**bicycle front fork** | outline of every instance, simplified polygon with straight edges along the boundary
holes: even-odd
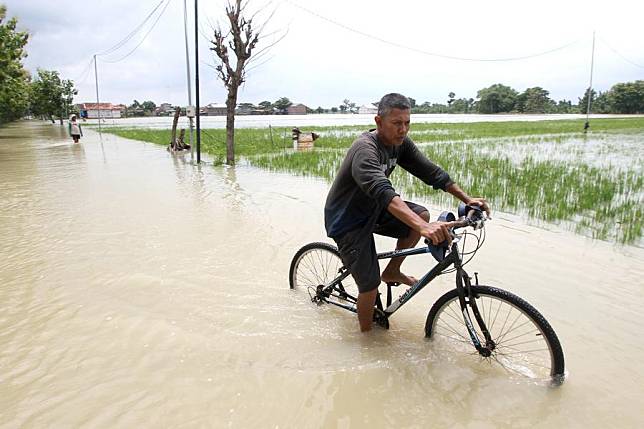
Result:
[[[496,345],[492,339],[490,334],[480,313],[476,301],[476,296],[471,289],[471,278],[461,267],[457,272],[457,287],[461,309],[465,324],[473,344],[481,356],[486,357],[490,356]],[[468,308],[470,309],[479,328],[479,331],[483,334],[484,340],[480,339],[475,328]],[[475,277],[476,285],[478,285],[478,273],[475,273]]]

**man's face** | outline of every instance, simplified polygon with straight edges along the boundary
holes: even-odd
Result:
[[[383,141],[384,144],[397,146],[401,145],[409,130],[410,126],[410,110],[393,108],[385,117],[377,116],[375,118],[379,138]]]

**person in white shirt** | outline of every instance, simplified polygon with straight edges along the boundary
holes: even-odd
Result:
[[[77,118],[76,115],[72,115],[68,124],[68,130],[70,135],[74,141],[74,143],[78,143],[80,139],[80,138],[83,134],[82,133],[81,125],[77,122]]]

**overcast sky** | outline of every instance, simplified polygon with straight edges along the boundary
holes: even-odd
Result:
[[[457,97],[476,98],[477,90],[499,82],[521,91],[537,85],[547,89],[554,100],[570,99],[575,102],[589,84],[593,29],[596,33],[594,80],[593,87],[604,92],[616,83],[644,79],[644,2],[637,0],[587,1],[575,0],[506,1],[356,0],[273,0],[249,0],[248,11],[259,11],[257,21],[265,20],[274,11],[258,48],[266,47],[282,34],[287,34],[251,67],[237,102],[274,101],[282,96],[314,108],[338,106],[346,97],[359,105],[378,100],[385,92],[400,92],[418,100],[445,103],[451,90]],[[136,28],[161,1],[156,17],[169,1],[167,8],[144,40],[155,18],[150,20],[129,42],[111,54],[98,57],[100,101],[131,104],[133,100],[188,104],[183,16],[184,0],[94,0],[90,1],[2,0],[7,6],[9,16],[17,16],[20,28],[31,34],[25,66],[34,74],[37,68],[59,70],[62,77],[75,80],[79,92],[75,102],[96,101],[92,55],[110,49]],[[223,0],[200,0],[199,5],[200,37],[199,41],[201,104],[225,102],[225,91],[212,68],[217,60],[209,49],[213,23],[224,22]],[[187,0],[192,73],[194,77],[194,0]],[[475,59],[503,59],[531,56],[551,50],[555,52],[518,61],[472,61],[445,58],[441,56]],[[140,43],[139,47],[127,58],[118,61]]]

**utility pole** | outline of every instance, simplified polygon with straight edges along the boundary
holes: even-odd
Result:
[[[197,164],[201,163],[200,162],[200,123],[199,86],[199,67],[198,44],[198,39],[199,35],[198,30],[198,0],[194,0],[195,8],[195,73],[196,109],[196,135],[197,157]]]
[[[191,82],[190,64],[189,57],[188,37],[187,22],[187,9],[186,0],[184,0],[184,28],[185,48],[186,58],[187,78],[188,100],[188,108],[186,111],[189,121],[189,142],[191,150],[191,162],[194,162],[193,132],[193,119],[188,112],[192,105]]]
[[[96,54],[94,54],[94,61],[95,75],[96,97],[97,101],[98,123],[99,135],[101,135],[101,117],[100,110],[99,93],[98,84],[97,65]]]
[[[590,78],[590,82],[587,96],[587,104],[586,121],[584,125],[584,133],[586,133],[590,126],[589,121],[589,115],[591,106],[592,90],[593,71],[594,63],[595,38],[595,31],[593,31],[592,53],[591,56]]]

